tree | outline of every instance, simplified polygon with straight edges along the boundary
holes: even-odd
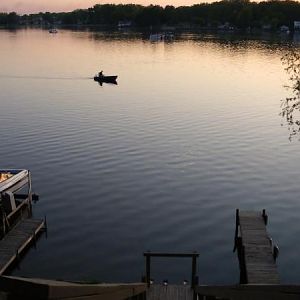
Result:
[[[16,12],[12,12],[8,14],[6,19],[6,23],[9,25],[17,25],[19,24],[19,20],[20,18],[17,14]]]

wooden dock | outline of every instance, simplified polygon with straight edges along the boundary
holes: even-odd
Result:
[[[185,253],[176,253],[156,252],[152,252],[148,251],[143,254],[146,260],[146,275],[142,280],[147,283],[147,300],[191,300],[195,299],[194,287],[198,284],[197,267],[197,260],[199,256],[199,252]],[[185,281],[185,284],[179,285],[169,285],[167,280],[160,284],[153,284],[153,280],[151,278],[151,259],[158,258],[156,257],[171,259],[186,258],[190,258],[192,262],[191,267],[191,281],[189,285],[187,281]]]
[[[272,241],[269,236],[266,229],[267,220],[268,218],[263,209],[263,212],[249,211],[241,211],[237,210],[236,219],[236,244],[239,257],[241,276],[241,283],[254,284],[279,284],[280,282],[275,259],[276,259],[276,249],[273,248]]]
[[[147,290],[147,294],[146,299],[149,300],[193,300],[193,294],[194,296],[193,290],[190,285],[167,285],[167,286],[156,284],[152,284]]]
[[[33,278],[28,278],[5,276],[0,276],[0,300],[6,300],[10,299],[35,300],[95,300],[146,300],[146,283],[136,283],[126,284],[122,283],[108,284],[103,283],[95,284],[90,284],[83,282],[79,283]]]
[[[264,300],[268,299],[275,300],[296,300],[300,299],[300,285],[276,285],[270,284],[266,285],[262,284],[254,285],[256,284],[241,284],[243,285],[213,286],[203,286],[203,285],[195,287],[195,291],[198,297],[198,300],[210,299],[211,300],[222,300],[220,299],[229,300]]]
[[[36,238],[39,233],[45,226],[44,220],[28,218],[28,219],[21,220],[18,224],[11,229],[0,242],[0,275],[2,275],[14,262],[18,261],[19,257],[25,249],[31,242],[35,242]]]

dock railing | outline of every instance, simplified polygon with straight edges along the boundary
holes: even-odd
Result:
[[[152,252],[148,251],[143,254],[146,259],[146,271],[145,282],[147,283],[148,287],[150,287],[151,273],[151,257],[155,257],[176,258],[190,258],[192,259],[192,263],[191,270],[192,268],[191,275],[191,288],[195,288],[195,287],[198,283],[198,276],[196,275],[197,269],[197,258],[199,257],[199,253],[195,252],[189,253],[172,253],[156,252]]]

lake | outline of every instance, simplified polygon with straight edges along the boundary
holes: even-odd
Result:
[[[143,252],[148,250],[173,252],[196,251],[200,253],[198,266],[199,282],[207,284],[222,284],[239,283],[239,271],[236,253],[232,253],[235,224],[235,209],[267,210],[269,217],[268,231],[280,249],[278,264],[282,282],[298,283],[300,278],[299,243],[300,183],[299,137],[295,136],[290,140],[290,132],[285,120],[280,115],[281,101],[292,93],[285,88],[289,78],[280,59],[293,46],[298,47],[297,41],[285,36],[262,35],[258,37],[193,33],[177,35],[173,42],[150,42],[148,37],[138,33],[59,30],[58,34],[52,35],[46,30],[4,30],[0,31],[0,104],[1,168],[25,168],[31,170],[34,191],[40,195],[40,200],[34,207],[35,216],[48,218],[48,237],[42,236],[36,248],[30,250],[14,275],[76,280],[93,280],[110,282],[139,281],[144,272]],[[178,282],[190,277],[190,260],[157,260],[153,263],[153,278],[158,281],[168,277],[170,282]],[[118,85],[99,84],[90,79],[100,70],[109,75],[118,75]]]

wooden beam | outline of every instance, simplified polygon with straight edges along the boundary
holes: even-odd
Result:
[[[144,252],[144,254],[143,255],[147,257],[147,256],[156,257],[167,257],[182,258],[186,257],[187,258],[199,257],[199,253],[195,252],[191,253],[174,253],[156,252]]]
[[[88,300],[122,300],[141,295],[146,292],[146,284],[142,283],[120,284],[98,284],[76,283],[60,281],[39,279],[4,276],[0,276],[0,290],[8,293],[10,299],[19,299],[42,300],[67,299],[69,300],[74,299],[79,300],[83,299]]]
[[[218,286],[199,286],[195,287],[195,292],[200,296],[211,296],[230,299],[235,300],[252,300],[250,299],[261,300],[269,299],[276,300],[286,300],[284,299],[293,300],[300,299],[300,285],[256,285],[248,284],[246,285],[240,285]]]

